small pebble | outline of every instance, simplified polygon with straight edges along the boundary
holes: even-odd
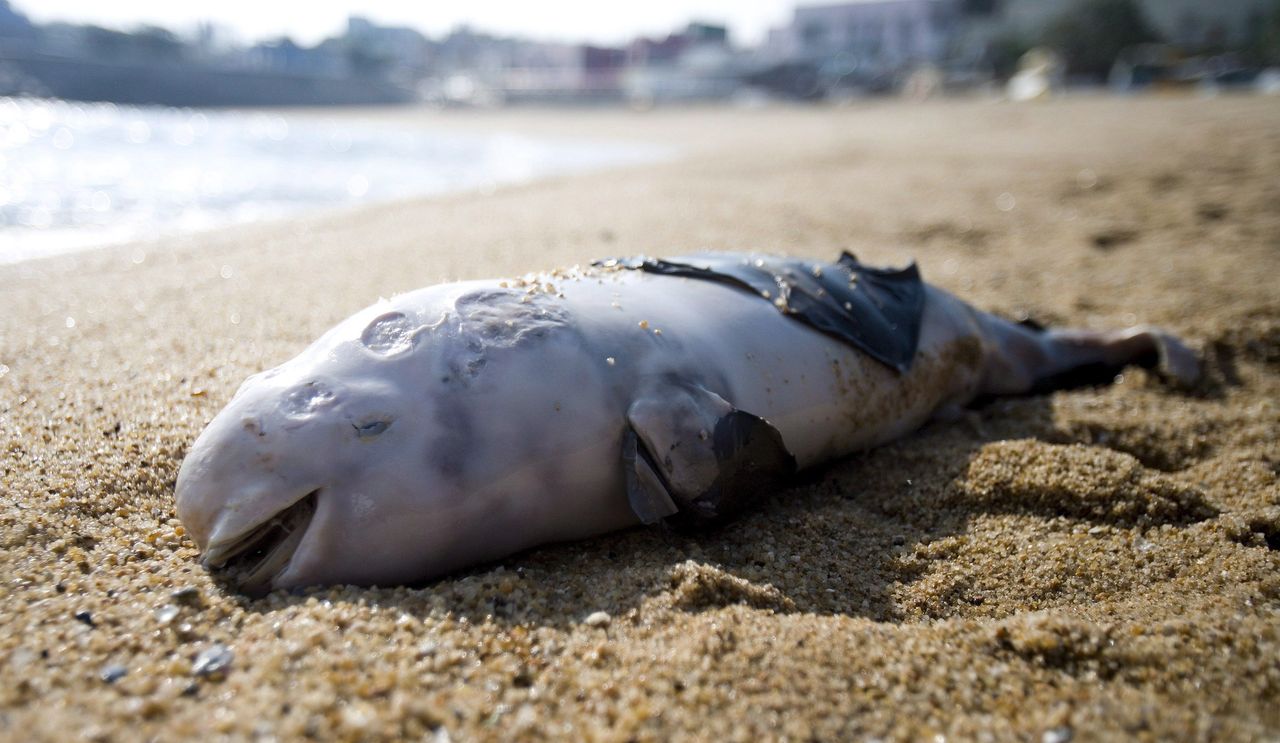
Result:
[[[180,611],[178,607],[172,604],[166,604],[156,609],[154,613],[156,619],[163,625],[168,625],[177,617]]]
[[[596,611],[586,617],[584,622],[587,626],[596,627],[604,627],[609,625],[612,619],[610,614],[604,611]]]
[[[74,618],[90,627],[96,627],[96,624],[90,612],[82,610],[74,614]]]
[[[128,672],[125,666],[117,664],[112,664],[102,668],[99,675],[102,680],[107,683],[112,683],[126,676]]]
[[[231,649],[219,643],[215,643],[200,653],[196,658],[192,667],[193,675],[204,677],[212,676],[226,671],[233,662],[234,655]]]
[[[170,594],[172,599],[179,603],[194,604],[198,602],[200,598],[200,589],[194,586],[185,586],[175,590]]]

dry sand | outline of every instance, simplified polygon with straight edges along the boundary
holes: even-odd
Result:
[[[687,154],[675,162],[259,226],[0,269],[0,445],[3,449],[0,555],[0,737],[16,740],[387,738],[484,739],[1024,739],[1274,739],[1280,726],[1280,157],[1280,107],[1274,99],[1076,100],[1033,106],[953,103],[804,110],[466,114],[378,113],[409,124],[670,142]],[[173,512],[172,487],[184,450],[247,374],[288,358],[340,318],[382,296],[446,279],[512,274],[609,255],[697,249],[768,249],[824,258],[850,248],[869,261],[919,260],[926,277],[989,309],[1099,328],[1145,321],[1169,326],[1205,350],[1210,379],[1192,394],[1178,394],[1138,371],[1112,387],[998,402],[959,422],[934,424],[907,440],[815,471],[723,531],[694,540],[649,528],[536,551],[429,586],[373,590],[338,588],[250,601],[230,593],[203,571]]]

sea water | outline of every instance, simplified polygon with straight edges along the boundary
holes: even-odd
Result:
[[[510,134],[471,134],[414,128],[347,115],[339,118],[311,115],[134,107],[34,99],[0,98],[0,264],[109,244],[139,240],[322,209],[472,189],[486,189],[552,175],[656,160],[666,154],[659,147],[631,144],[553,140]]]

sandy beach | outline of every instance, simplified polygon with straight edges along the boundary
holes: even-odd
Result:
[[[0,267],[0,738],[11,740],[720,740],[1266,740],[1280,729],[1280,107],[1275,98],[1078,99],[1022,107],[984,102],[868,103],[844,108],[561,112],[341,112],[414,126],[663,143],[683,153],[667,162],[252,226]],[[613,255],[681,253],[696,249],[759,249],[827,259],[847,249],[871,264],[918,261],[925,278],[992,312],[1094,328],[1153,323],[1181,334],[1205,355],[1207,379],[1192,392],[1177,392],[1140,370],[1107,387],[1000,401],[891,445],[814,470],[733,524],[699,539],[650,528],[541,549],[424,586],[375,589],[339,587],[246,600],[204,571],[174,512],[173,483],[186,448],[247,375],[286,360],[339,320],[381,297],[445,280],[511,275]]]

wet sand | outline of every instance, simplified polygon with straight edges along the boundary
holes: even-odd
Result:
[[[1275,99],[1223,99],[1073,100],[1026,107],[968,102],[802,110],[543,113],[371,113],[417,125],[660,141],[684,150],[678,161],[219,232],[0,268],[0,738],[13,740],[256,739],[612,740],[905,739],[1268,739],[1280,726],[1280,108]],[[907,440],[812,471],[740,520],[698,540],[648,528],[536,551],[422,587],[377,589],[335,588],[250,601],[229,592],[200,568],[173,510],[172,486],[185,449],[246,375],[287,359],[335,322],[377,298],[442,280],[521,273],[608,255],[711,249],[764,249],[823,258],[848,248],[869,262],[919,261],[925,277],[990,310],[1094,328],[1154,322],[1182,334],[1205,353],[1209,378],[1188,395],[1137,370],[1111,387],[997,402],[958,421],[933,424]]]

